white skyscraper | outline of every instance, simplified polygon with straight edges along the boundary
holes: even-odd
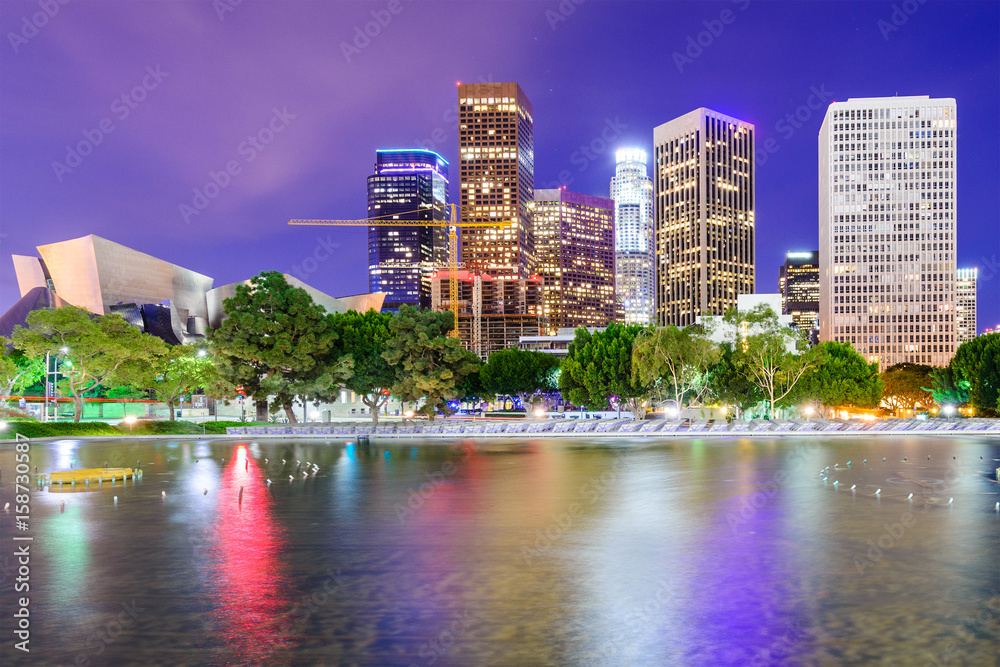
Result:
[[[977,282],[978,272],[977,268],[959,268],[956,272],[956,324],[957,342],[961,343],[974,339],[977,335]]]
[[[649,324],[654,314],[655,285],[653,184],[647,173],[645,152],[637,149],[623,149],[616,152],[616,172],[610,183],[610,195],[615,204],[614,212],[615,228],[615,278],[617,298],[623,305],[626,323]]]
[[[848,342],[869,361],[878,361],[882,368],[904,361],[939,366],[948,364],[956,349],[956,100],[918,96],[852,99],[829,106],[819,136],[819,246],[823,262],[820,278],[820,339]]]

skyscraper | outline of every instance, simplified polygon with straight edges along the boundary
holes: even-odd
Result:
[[[819,134],[819,228],[820,254],[824,261],[820,281],[820,339],[847,342],[870,361],[878,361],[882,368],[904,361],[939,366],[948,364],[956,349],[955,279],[956,275],[956,100],[915,96],[852,99],[829,106]]]
[[[530,278],[535,267],[532,215],[529,205],[533,194],[533,121],[531,104],[517,83],[474,83],[458,85],[459,123],[460,177],[462,217],[465,222],[509,220],[514,224],[506,228],[467,228],[462,230],[461,259],[468,267],[489,273],[498,278]]]
[[[385,292],[384,308],[393,310],[404,304],[427,308],[431,307],[430,278],[433,269],[447,264],[447,228],[408,226],[402,223],[398,226],[369,226],[369,272],[370,292]],[[423,149],[377,150],[374,174],[368,177],[368,217],[386,220],[415,221],[448,220],[448,164],[439,154]]]
[[[645,151],[634,149],[623,149],[616,152],[616,172],[611,181],[610,194],[614,204],[615,242],[615,286],[617,298],[623,305],[625,323],[649,324],[654,316],[655,291],[653,183],[647,174]]]
[[[977,288],[978,268],[959,268],[956,272],[956,326],[957,342],[961,343],[973,339],[977,336]]]
[[[617,305],[615,297],[615,249],[614,202],[608,199],[556,189],[534,190],[533,218],[535,227],[535,244],[539,274],[544,280],[544,299],[543,312],[547,317],[547,327],[550,333],[565,327],[603,327],[615,320]]]
[[[656,319],[659,324],[690,325],[701,315],[722,315],[729,308],[737,305],[737,295],[754,293],[755,263],[754,212],[755,208],[754,125],[704,108],[699,108],[654,129],[656,240]]]
[[[820,268],[818,251],[786,252],[786,260],[779,271],[779,291],[781,295],[782,314],[791,315],[793,324],[799,329],[810,333],[811,339],[815,339],[819,324],[819,278]]]

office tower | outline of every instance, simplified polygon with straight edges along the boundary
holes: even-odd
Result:
[[[615,249],[614,202],[610,199],[571,192],[561,189],[546,189],[534,191],[533,215],[538,273],[544,281],[544,299],[543,312],[547,318],[547,328],[552,333],[564,327],[603,327],[616,320],[617,305],[615,297]]]
[[[939,366],[948,364],[956,349],[955,287],[956,267],[956,100],[915,96],[853,99],[829,105],[819,136],[819,225],[820,255],[823,259],[820,282],[820,340],[848,342],[869,361],[878,361],[882,369],[902,361]]]
[[[514,225],[506,228],[463,228],[461,242],[461,260],[466,266],[502,278],[527,278],[534,272],[534,241],[530,204],[533,192],[533,124],[531,104],[517,83],[474,83],[458,85],[461,217],[464,222],[510,220]]]
[[[656,268],[656,319],[659,324],[690,325],[698,316],[723,315],[728,308],[737,306],[737,295],[754,293],[755,263],[754,212],[755,208],[754,125],[701,107],[654,129]]]
[[[978,272],[977,268],[959,268],[956,272],[956,325],[957,343],[961,343],[973,339],[977,336],[977,284]]]
[[[803,251],[801,252],[786,252],[786,259],[779,272],[779,291],[781,295],[782,314],[791,315],[793,325],[802,330],[810,333],[810,338],[814,339],[819,327],[819,275],[820,271],[818,251]]]
[[[448,220],[448,164],[439,154],[423,149],[377,150],[374,174],[368,177],[368,217],[401,222],[399,226],[369,226],[369,274],[370,292],[385,292],[384,309],[395,310],[404,304],[426,308],[431,306],[430,277],[434,268],[447,264],[447,227],[406,226],[402,221]]]
[[[615,286],[617,298],[622,305],[625,323],[650,324],[654,315],[655,292],[653,183],[647,174],[647,156],[644,150],[633,149],[623,149],[616,152],[616,172],[611,181],[610,194],[614,204],[615,244]]]

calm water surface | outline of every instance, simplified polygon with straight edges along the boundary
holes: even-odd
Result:
[[[1000,464],[1000,444],[988,438],[858,438],[846,439],[698,439],[663,442],[386,443],[190,440],[85,444],[74,440],[31,445],[31,464],[44,471],[141,463],[145,475],[138,484],[34,492],[29,533],[17,532],[13,512],[0,513],[0,577],[3,581],[0,664],[105,665],[289,664],[440,665],[747,665],[786,664],[995,665],[1000,641],[1000,516],[994,471]],[[15,651],[12,621],[15,535],[31,535],[31,654]],[[14,502],[13,446],[4,443],[0,459],[0,502]]]

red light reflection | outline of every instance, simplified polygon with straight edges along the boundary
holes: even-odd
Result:
[[[228,662],[235,664],[265,664],[275,651],[285,648],[289,642],[289,614],[291,595],[281,555],[285,548],[284,532],[272,519],[273,500],[253,458],[248,456],[245,445],[240,445],[223,470],[215,526],[216,543],[210,551],[212,575],[217,588],[216,597],[218,604],[212,612],[221,635],[220,643],[230,655]]]

